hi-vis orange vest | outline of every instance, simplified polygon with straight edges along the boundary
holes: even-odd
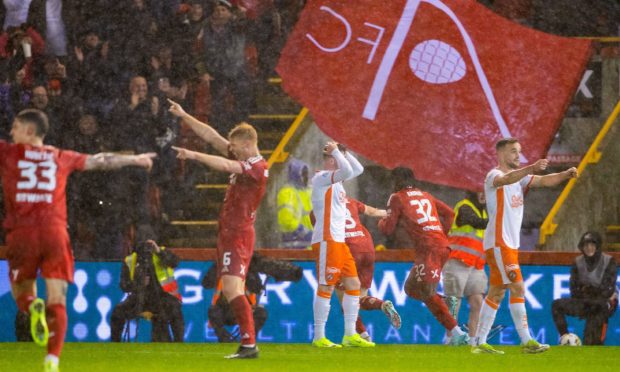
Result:
[[[174,296],[180,300],[183,300],[178,290],[178,284],[174,276],[174,272],[172,268],[163,266],[158,256],[153,252],[152,259],[155,273],[158,281],[164,291]],[[134,281],[134,275],[137,262],[137,256],[136,252],[134,252],[125,258],[125,262],[129,269],[130,275],[130,280]],[[162,250],[166,248],[161,247]]]
[[[479,270],[484,269],[485,259],[485,255],[483,247],[484,229],[476,229],[470,225],[464,225],[457,228],[456,221],[460,208],[465,205],[469,206],[480,218],[488,218],[486,210],[480,211],[469,199],[464,199],[455,205],[454,209],[455,213],[454,221],[449,234],[450,247],[452,251],[449,257],[455,259],[462,261],[466,265],[474,267]]]

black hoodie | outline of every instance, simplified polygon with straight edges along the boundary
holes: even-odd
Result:
[[[616,286],[617,274],[617,264],[613,257],[610,257],[609,261],[604,271],[601,282],[597,285],[589,284],[584,284],[579,275],[579,271],[577,261],[573,265],[571,269],[570,284],[570,291],[573,298],[608,300],[617,290]],[[593,242],[596,246],[596,252],[591,258],[585,255],[577,257],[577,260],[584,256],[588,272],[592,272],[599,264],[600,260],[604,259],[602,248],[602,240],[600,235],[595,232],[586,232],[581,238],[578,247],[583,254],[583,249],[586,243]]]

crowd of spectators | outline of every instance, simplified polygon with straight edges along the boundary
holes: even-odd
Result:
[[[0,139],[9,140],[13,117],[24,108],[35,107],[47,113],[51,128],[45,143],[86,153],[109,151],[133,153],[157,152],[158,159],[151,173],[135,168],[127,168],[121,171],[78,174],[70,181],[68,199],[70,229],[77,259],[120,259],[131,245],[132,233],[144,226],[157,226],[176,206],[174,186],[181,170],[170,146],[186,140],[177,119],[168,114],[168,98],[180,103],[200,119],[207,121],[223,133],[240,121],[246,120],[255,107],[255,94],[273,73],[279,52],[303,4],[304,0],[88,0],[72,1],[52,0],[2,0],[0,4],[0,130]]]

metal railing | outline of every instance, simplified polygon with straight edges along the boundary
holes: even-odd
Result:
[[[296,132],[298,128],[306,117],[308,112],[307,108],[303,107],[275,149],[271,155],[268,160],[268,167],[270,167],[275,163],[281,163],[286,161],[288,157],[289,154],[290,153],[284,150]]]
[[[589,164],[595,164],[599,162],[602,154],[599,148],[603,140],[615,122],[620,112],[620,102],[619,100],[614,109],[592,143],[589,149],[581,161],[578,167],[578,173],[580,176]],[[553,235],[557,227],[557,224],[553,222],[555,217],[568,197],[577,182],[578,178],[572,178],[567,184],[560,195],[555,202],[549,213],[541,225],[539,242],[541,245],[546,243],[547,237]]]

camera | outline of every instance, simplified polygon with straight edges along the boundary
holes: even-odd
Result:
[[[153,248],[151,244],[145,241],[142,241],[137,244],[135,248],[135,251],[138,257],[138,260],[142,262],[146,260],[146,261],[150,261],[153,250]]]

